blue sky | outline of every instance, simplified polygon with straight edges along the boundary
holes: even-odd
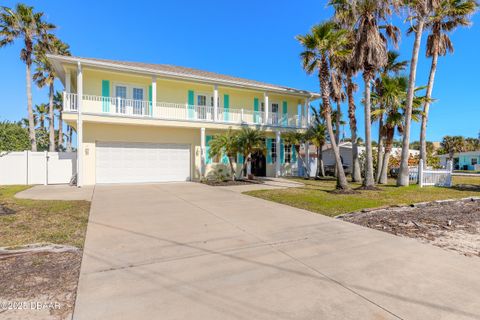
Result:
[[[318,91],[318,82],[316,76],[307,76],[301,68],[299,56],[301,48],[294,38],[297,34],[306,33],[312,25],[330,17],[332,11],[325,6],[326,2],[305,0],[301,2],[284,0],[242,1],[139,1],[126,2],[112,1],[93,1],[69,2],[53,0],[49,1],[28,1],[36,10],[45,12],[46,19],[58,26],[57,35],[70,45],[72,53],[77,56],[180,65],[309,90]],[[478,100],[480,65],[477,55],[480,50],[480,16],[476,14],[472,28],[456,30],[452,37],[455,48],[455,55],[440,58],[433,95],[437,100],[431,109],[427,138],[431,140],[439,140],[445,135],[477,136],[480,129],[480,108]],[[16,44],[0,49],[0,120],[18,120],[26,116],[25,65],[19,60],[20,42]],[[417,85],[426,84],[431,60],[425,58],[425,51],[422,47],[418,70]],[[412,37],[402,34],[400,49],[402,59],[410,60]],[[363,137],[363,116],[360,90],[357,94],[359,133]],[[33,93],[34,103],[47,102],[47,92],[34,87]],[[415,124],[412,130],[412,140],[418,140],[419,126]],[[2,5],[14,6],[16,1],[4,0]],[[374,130],[373,139],[378,134]]]

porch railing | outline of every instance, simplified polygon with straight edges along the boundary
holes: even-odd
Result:
[[[155,105],[149,101],[131,99],[127,99],[116,97],[106,97],[91,95],[83,95],[82,112],[90,113],[107,114],[122,116],[128,116],[175,120],[207,121],[212,123],[212,121],[237,124],[265,124],[265,112],[256,111],[246,108],[229,107],[219,106],[217,110],[217,117],[215,120],[215,112],[213,106],[205,106],[184,104],[165,102],[156,102]],[[268,124],[273,126],[303,128],[307,126],[306,120],[294,115],[288,114],[270,113]],[[77,94],[71,93],[64,93],[63,97],[64,105],[64,111],[71,112],[76,112],[78,109],[78,98]]]

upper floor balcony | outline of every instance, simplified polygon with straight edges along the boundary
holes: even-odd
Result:
[[[107,97],[82,94],[82,105],[81,114],[103,115],[152,119],[185,121],[204,122],[208,122],[239,125],[263,125],[275,127],[294,128],[306,128],[308,124],[306,117],[302,117],[296,114],[274,112],[255,111],[250,108],[201,105],[182,103],[175,103],[156,101],[157,102],[133,99],[128,99],[117,97]],[[78,111],[78,102],[79,98],[78,94],[64,92],[63,97],[63,111],[77,113]]]

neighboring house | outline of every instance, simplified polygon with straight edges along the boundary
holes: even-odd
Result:
[[[217,166],[224,166],[228,163],[225,156],[213,160],[209,155],[209,142],[215,134],[221,133],[229,128],[238,129],[247,126],[264,129],[267,135],[266,144],[267,156],[258,155],[253,159],[251,172],[259,176],[277,176],[290,172],[296,161],[295,151],[280,140],[280,133],[289,130],[306,129],[309,118],[308,103],[320,97],[316,93],[193,69],[175,66],[50,55],[48,56],[65,88],[63,119],[78,131],[78,184],[150,182],[195,180],[207,175]],[[238,155],[238,168],[245,160]]]
[[[453,159],[453,166],[454,170],[471,170],[480,171],[480,151],[471,151],[467,152],[455,153]],[[449,154],[439,155],[440,161],[440,165],[445,167],[449,158]]]
[[[352,142],[342,142],[339,144],[340,154],[346,172],[349,173],[351,172],[352,158]],[[331,167],[335,166],[335,158],[333,150],[330,144],[326,144],[323,148],[323,152],[322,155],[325,168],[326,167]],[[400,157],[401,153],[401,148],[396,148],[392,148],[391,157]],[[315,146],[310,145],[309,154],[311,158],[316,158],[316,150]],[[420,152],[419,150],[411,149],[410,148],[409,152],[411,156],[418,156]],[[359,155],[365,152],[365,146],[359,146],[358,151]],[[376,146],[372,149],[376,150]]]

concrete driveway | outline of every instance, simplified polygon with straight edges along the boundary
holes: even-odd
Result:
[[[233,191],[192,183],[116,186],[95,186],[74,316],[75,320],[112,319],[277,319],[480,319],[480,259],[466,257],[411,239],[405,239],[301,210],[243,195]]]

